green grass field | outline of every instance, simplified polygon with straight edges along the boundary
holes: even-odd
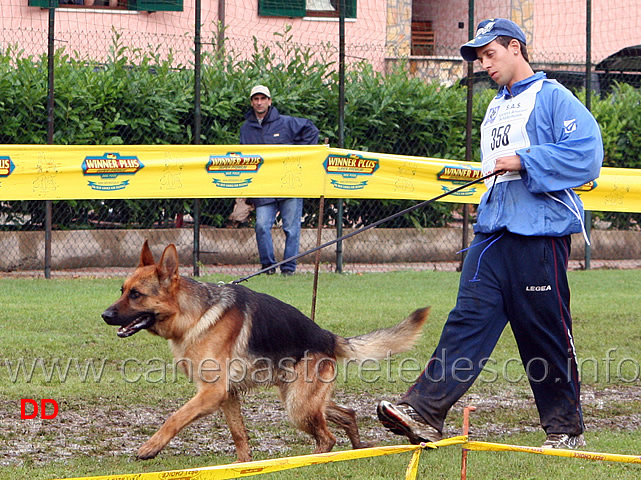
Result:
[[[235,460],[231,440],[219,414],[199,421],[183,430],[156,459],[145,462],[134,460],[136,448],[158,429],[166,417],[194,394],[194,386],[174,371],[167,342],[143,332],[123,340],[99,316],[118,296],[122,279],[81,279],[59,280],[3,278],[0,287],[0,479],[45,479],[170,470],[229,463]],[[588,451],[641,455],[641,313],[637,307],[641,283],[641,271],[597,270],[570,272],[575,341],[581,368]],[[398,322],[416,308],[432,305],[432,314],[419,345],[379,370],[341,369],[337,381],[337,399],[357,409],[363,436],[380,444],[392,445],[405,443],[403,438],[390,435],[375,420],[375,404],[381,398],[393,400],[408,388],[431,354],[456,296],[458,273],[448,272],[398,272],[381,274],[346,275],[320,274],[316,322],[345,337]],[[507,328],[493,355],[491,364],[468,393],[453,409],[446,424],[446,435],[460,435],[462,408],[471,403],[478,407],[471,420],[471,437],[475,440],[539,446],[544,437],[511,333]],[[469,452],[469,479],[638,478],[641,470],[637,465],[546,457],[519,453]],[[255,459],[308,454],[313,449],[310,439],[286,423],[275,393],[263,390],[247,395],[245,411]],[[404,454],[307,467],[258,477],[273,479],[324,478],[376,479],[403,478],[411,455]],[[244,285],[272,295],[310,314],[313,278],[309,273],[292,277],[255,277]],[[461,447],[450,447],[423,453],[418,478],[460,478]],[[53,420],[20,420],[20,402],[23,398],[56,400],[61,410]],[[343,435],[337,431],[339,451],[350,447]],[[208,281],[232,280],[216,277]]]

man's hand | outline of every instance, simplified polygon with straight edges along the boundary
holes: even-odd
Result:
[[[500,157],[496,160],[495,167],[492,173],[497,173],[501,175],[509,171],[518,171],[522,169],[520,156],[516,155],[509,155],[511,156]]]

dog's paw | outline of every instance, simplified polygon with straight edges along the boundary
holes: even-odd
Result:
[[[353,447],[355,449],[371,448],[376,446],[376,444],[368,442],[360,442],[358,445]]]
[[[138,449],[136,457],[140,460],[147,460],[155,458],[158,454],[162,448],[157,448],[150,440],[145,443]]]

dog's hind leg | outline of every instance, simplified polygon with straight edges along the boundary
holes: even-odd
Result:
[[[325,412],[327,420],[341,427],[346,433],[354,449],[368,448],[374,445],[362,442],[360,436],[354,409],[339,406],[331,400],[327,405]]]
[[[316,445],[314,453],[323,453],[331,451],[336,442],[334,435],[328,429],[325,414],[326,405],[332,392],[335,365],[326,358],[317,354],[298,362],[295,367],[296,381],[279,385],[281,396],[289,417],[296,427],[309,434],[315,439]]]
[[[247,462],[252,460],[249,442],[249,437],[242,416],[239,396],[233,393],[222,403],[221,407],[227,424],[230,430],[236,449],[238,460],[240,462]]]

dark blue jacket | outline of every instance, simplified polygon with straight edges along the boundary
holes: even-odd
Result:
[[[307,119],[285,115],[281,115],[275,107],[271,106],[267,114],[264,118],[262,124],[259,124],[252,108],[245,115],[246,120],[241,127],[240,132],[240,144],[278,144],[301,145],[313,145],[318,144],[319,135],[319,131],[313,123]]]
[[[240,131],[240,144],[277,144],[300,145],[313,145],[318,144],[319,136],[319,130],[310,120],[293,116],[281,115],[275,107],[271,106],[267,114],[264,118],[262,124],[259,124],[252,108],[245,115],[246,120],[242,125]],[[259,206],[271,203],[276,200],[272,198],[257,198],[251,199],[254,206]]]

